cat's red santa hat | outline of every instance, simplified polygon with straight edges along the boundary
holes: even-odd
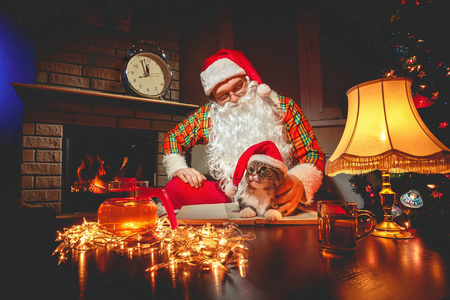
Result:
[[[235,169],[232,182],[228,183],[225,188],[226,195],[230,197],[235,195],[237,191],[239,183],[240,183],[249,164],[254,161],[259,161],[276,168],[280,169],[284,175],[287,173],[288,169],[283,160],[280,152],[274,142],[269,141],[265,141],[254,145],[250,147],[243,153],[239,159]]]

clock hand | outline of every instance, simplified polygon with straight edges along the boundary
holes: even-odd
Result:
[[[141,76],[139,76],[139,78],[154,77],[158,77],[163,73],[160,73],[156,74],[151,74],[153,75],[148,74]]]
[[[148,72],[147,70],[146,72],[146,69],[144,65],[144,63],[142,60],[140,61],[143,68],[144,73],[144,77],[149,75]]]

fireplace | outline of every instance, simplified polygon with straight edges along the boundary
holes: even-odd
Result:
[[[61,212],[65,214],[84,212],[95,212],[101,203],[109,197],[108,183],[123,178],[135,178],[140,181],[148,181],[151,187],[156,187],[156,155],[158,146],[157,133],[152,131],[131,129],[70,125],[64,127],[63,148],[62,189]]]
[[[24,104],[23,143],[21,171],[22,180],[21,193],[22,200],[27,203],[42,205],[50,208],[58,214],[70,214],[96,211],[101,202],[110,196],[101,193],[103,185],[117,176],[135,178],[140,181],[148,181],[151,187],[164,187],[168,180],[162,163],[164,134],[199,106],[171,101],[146,99],[136,97],[82,90],[16,83],[12,84]],[[101,183],[96,194],[90,190],[92,180],[97,174],[102,163]],[[79,172],[81,179],[78,178],[77,171],[84,160],[84,169]],[[80,188],[77,192],[70,191],[74,188]]]

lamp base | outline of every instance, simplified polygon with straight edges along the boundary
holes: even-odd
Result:
[[[396,194],[392,191],[390,181],[390,174],[388,170],[383,170],[382,173],[382,189],[379,194],[381,202],[384,212],[384,221],[376,225],[372,235],[378,237],[396,239],[411,239],[416,237],[416,236],[399,225],[393,221],[392,211],[392,207],[394,203]]]
[[[416,235],[406,230],[405,229],[394,222],[390,220],[384,220],[384,221],[376,225],[375,229],[374,230],[371,235],[373,236],[385,238],[398,239],[412,239],[416,237]]]

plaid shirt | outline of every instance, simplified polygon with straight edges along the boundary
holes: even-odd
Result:
[[[283,120],[288,137],[294,149],[293,154],[293,164],[298,165],[304,163],[310,163],[315,165],[323,172],[325,160],[325,156],[315,137],[314,132],[298,106],[292,99],[282,96],[278,96],[280,103],[280,108],[284,116]],[[201,107],[180,124],[166,134],[164,140],[164,151],[166,155],[171,153],[180,154],[185,151],[198,144],[207,144],[210,136],[212,126],[212,122],[209,116],[211,104],[209,103]]]

